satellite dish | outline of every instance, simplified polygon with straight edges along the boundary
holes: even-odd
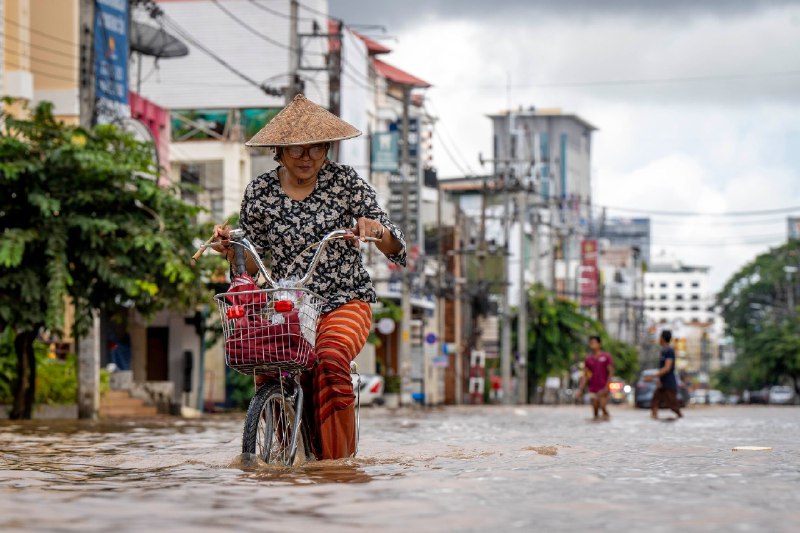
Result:
[[[183,42],[163,29],[155,27],[136,21],[132,21],[130,33],[130,49],[143,55],[152,56],[158,58],[167,58],[182,57],[189,54],[189,49]]]

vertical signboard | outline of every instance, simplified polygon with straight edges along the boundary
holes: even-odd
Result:
[[[398,132],[392,132],[372,133],[372,164],[371,166],[373,171],[390,172],[397,172],[399,155],[398,144]]]
[[[593,306],[597,304],[599,295],[598,241],[593,239],[586,239],[581,242],[581,260],[579,280],[579,294],[581,306]]]
[[[793,239],[800,239],[800,217],[788,217],[788,239],[792,240]]]
[[[129,43],[128,34],[129,24],[128,0],[95,0],[94,39],[95,103],[96,123],[105,123],[118,122],[130,116],[128,96],[128,61]]]

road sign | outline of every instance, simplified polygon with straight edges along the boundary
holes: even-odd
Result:
[[[437,341],[437,337],[435,333],[432,332],[427,334],[425,338],[425,342],[428,344],[435,344]]]
[[[447,368],[449,365],[449,357],[445,356],[436,356],[432,358],[432,365],[437,368]]]

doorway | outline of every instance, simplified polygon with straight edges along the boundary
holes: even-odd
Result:
[[[165,327],[147,327],[147,352],[146,381],[168,381],[168,377],[169,359],[168,355],[169,337],[169,328]]]

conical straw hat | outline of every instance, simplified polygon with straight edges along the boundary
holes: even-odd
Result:
[[[337,141],[351,138],[361,135],[361,131],[320,106],[305,98],[302,94],[299,94],[265,126],[246,143],[247,146],[280,146],[301,145]]]

